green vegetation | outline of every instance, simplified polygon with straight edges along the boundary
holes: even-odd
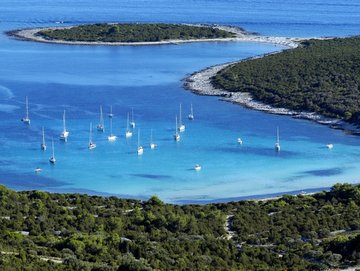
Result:
[[[285,196],[279,199],[266,201],[244,201],[219,204],[197,205],[172,205],[163,203],[158,197],[152,197],[147,201],[127,200],[114,197],[103,197],[74,194],[51,194],[39,191],[23,192],[15,192],[0,185],[0,270],[90,270],[94,271],[141,270],[274,270],[325,270],[345,264],[349,265],[360,264],[360,185],[338,184],[329,191],[313,195]],[[233,239],[228,239],[224,227],[227,216],[231,231],[235,232]]]
[[[82,25],[74,27],[62,29],[50,29],[39,31],[38,35],[50,40],[80,41],[95,42],[99,41],[102,42],[152,42],[168,40],[208,39],[233,37],[235,34],[211,27],[202,27],[185,25],[167,24],[93,24],[91,25]]]
[[[262,58],[242,62],[228,67],[218,73],[212,80],[213,85],[231,92],[250,92],[254,98],[276,107],[283,107],[291,109],[316,112],[326,116],[341,118],[352,123],[360,124],[360,36],[350,38],[340,38],[329,40],[311,40],[303,42],[301,47],[266,56]]]

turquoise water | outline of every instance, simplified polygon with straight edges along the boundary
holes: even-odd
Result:
[[[283,49],[272,45],[248,43],[198,43],[190,44],[134,47],[78,46],[44,44],[14,40],[2,34],[0,38],[0,118],[2,126],[0,134],[0,169],[1,183],[18,190],[31,189],[65,192],[85,192],[93,194],[114,194],[127,197],[146,198],[154,194],[169,202],[202,201],[325,187],[340,181],[359,182],[360,138],[310,122],[248,110],[236,105],[219,101],[216,97],[197,96],[183,89],[181,79],[190,73],[208,66]],[[57,21],[72,24],[107,21],[186,22],[231,24],[242,26],[249,30],[269,35],[298,36],[344,36],[356,34],[360,25],[360,1],[295,1],[194,1],[89,1],[24,1],[6,1],[2,2],[0,31],[19,28],[57,25]],[[89,122],[97,125],[101,103],[106,116],[112,104],[114,113],[113,132],[120,138],[112,144],[107,141],[109,119],[105,117],[106,133],[93,132],[93,138],[98,147],[92,151],[87,150]],[[145,149],[143,156],[137,157],[137,128],[131,140],[125,140],[126,115],[133,107],[136,122],[141,131],[141,142]],[[41,126],[45,126],[48,148],[51,137],[55,137],[56,166],[49,165],[50,147],[45,153],[40,150]],[[180,142],[174,142],[175,117],[182,102],[183,118],[187,128]],[[62,127],[62,111],[67,111],[67,125],[70,135],[67,144],[58,140]],[[31,125],[26,127],[20,120],[24,115],[25,96],[29,96]],[[273,151],[277,127],[279,125],[282,151],[278,154]],[[150,129],[159,148],[153,150],[149,149]],[[188,121],[186,117],[192,103],[194,107],[195,121]],[[198,173],[192,169],[197,162],[203,166]],[[334,143],[334,150],[329,150],[324,146],[329,143]],[[35,175],[34,169],[39,166],[44,171]],[[245,143],[240,147],[236,141],[239,136]]]

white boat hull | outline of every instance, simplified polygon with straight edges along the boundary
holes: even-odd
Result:
[[[114,135],[110,135],[109,137],[108,135],[108,141],[114,141],[118,138]]]
[[[143,151],[143,147],[139,146],[141,147],[138,147],[137,152],[138,155],[143,155],[144,149]]]

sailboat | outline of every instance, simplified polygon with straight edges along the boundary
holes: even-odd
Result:
[[[52,138],[52,155],[49,159],[49,162],[53,164],[55,164],[56,160],[54,152],[54,141]]]
[[[201,165],[199,164],[195,164],[194,169],[196,171],[200,171],[201,169]]]
[[[134,120],[134,113],[132,108],[132,119],[130,123],[130,126],[134,129],[136,126],[136,124]]]
[[[194,117],[192,103],[191,105],[190,112],[188,116],[189,121],[190,120],[194,120]]]
[[[63,116],[63,130],[61,134],[60,135],[60,139],[66,142],[69,135],[69,131],[66,130],[66,112],[64,109]]]
[[[44,127],[42,127],[42,142],[40,147],[42,148],[40,149],[45,151],[47,147],[45,141]]]
[[[185,130],[185,126],[182,122],[182,107],[180,103],[179,118],[179,126],[178,128],[179,132],[184,132]]]
[[[237,137],[237,141],[239,145],[242,145],[243,144],[243,140],[239,137],[238,139]]]
[[[118,138],[112,133],[112,118],[110,118],[110,135],[108,137],[108,141],[114,141]]]
[[[96,144],[92,142],[92,122],[90,122],[89,138],[89,141],[88,148],[91,150],[95,148],[96,148]]]
[[[143,155],[144,150],[143,149],[143,148],[140,144],[140,129],[138,129],[138,141],[137,154],[139,155]]]
[[[113,118],[114,115],[112,111],[112,104],[110,107],[110,113],[108,115],[109,118]]]
[[[154,143],[153,140],[153,129],[151,129],[150,143],[150,147],[151,149],[155,149],[157,146],[158,145]]]
[[[129,112],[127,116],[127,120],[126,133],[125,134],[126,138],[128,138],[132,137],[132,132],[129,128]]]
[[[174,140],[176,141],[180,141],[180,134],[178,132],[178,126],[177,115],[176,117],[176,127],[174,136]]]
[[[279,133],[279,129],[277,126],[277,140],[275,144],[275,151],[279,152],[281,148],[280,147]]]
[[[101,132],[104,132],[104,123],[103,114],[102,105],[100,105],[100,115],[99,124],[97,126],[97,130]]]
[[[28,98],[26,95],[26,102],[25,100],[26,104],[26,113],[25,117],[21,119],[22,123],[23,121],[24,123],[29,125],[30,123],[29,113],[28,102]]]

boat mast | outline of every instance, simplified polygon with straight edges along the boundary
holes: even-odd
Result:
[[[182,106],[180,102],[180,106],[179,119],[179,127],[183,126],[182,125]]]
[[[44,147],[46,145],[45,142],[44,127],[43,126],[42,129],[42,143]]]
[[[90,122],[89,138],[89,146],[92,142],[92,122]]]
[[[103,115],[102,105],[100,105],[100,125],[103,127],[104,124]]]
[[[26,117],[27,121],[29,119],[29,115],[28,100],[28,96],[26,96]]]
[[[63,116],[63,131],[66,132],[66,122],[65,118],[66,112],[64,109]]]
[[[279,127],[277,127],[277,144],[279,145],[280,144],[279,139]]]
[[[54,141],[52,137],[52,158],[55,159],[54,150]]]
[[[140,146],[140,129],[138,129],[138,149]]]

